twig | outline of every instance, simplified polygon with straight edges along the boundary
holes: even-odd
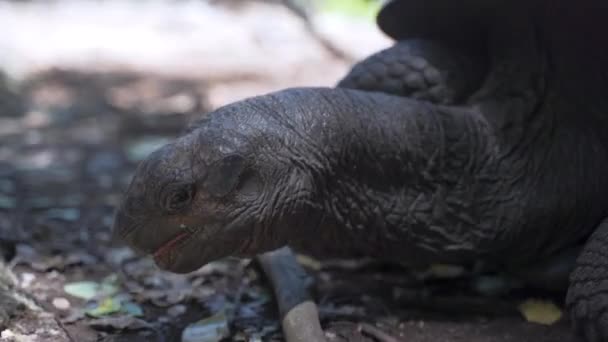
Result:
[[[325,336],[320,324],[317,307],[306,288],[306,273],[298,263],[294,255],[288,247],[262,254],[256,258],[274,291],[278,306],[284,334],[287,342],[326,342]]]
[[[58,324],[60,328],[64,331],[68,338],[71,342],[76,342],[76,341],[70,333],[65,326],[61,321],[61,320],[56,317],[54,317],[55,322]]]

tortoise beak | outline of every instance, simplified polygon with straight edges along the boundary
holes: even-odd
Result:
[[[153,248],[147,248],[149,240],[154,240],[153,235],[148,239],[138,235],[142,235],[141,231],[143,227],[137,227],[137,224],[134,219],[129,216],[124,214],[120,209],[115,215],[112,230],[111,244],[116,245],[123,245],[125,244],[135,251],[137,255],[144,256],[148,255],[153,252]]]
[[[170,229],[166,225],[167,223],[160,219],[156,220],[149,218],[145,218],[133,217],[125,214],[123,210],[118,210],[115,216],[112,231],[112,243],[121,244],[126,244],[138,254],[142,256],[152,255],[158,252],[160,248],[164,247],[179,236],[184,237],[180,235],[182,231],[176,228]],[[193,234],[189,232],[186,232],[188,237]],[[173,241],[174,245],[177,242]]]

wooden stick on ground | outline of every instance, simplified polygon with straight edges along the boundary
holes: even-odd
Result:
[[[326,342],[325,336],[320,324],[317,307],[306,287],[306,273],[297,261],[295,255],[288,247],[258,255],[257,260],[270,283],[272,287],[277,301],[284,334],[287,342]]]

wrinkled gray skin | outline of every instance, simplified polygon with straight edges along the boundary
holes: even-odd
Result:
[[[574,252],[580,255],[570,278],[567,303],[575,327],[589,342],[608,341],[608,225],[608,133],[608,3],[603,0],[583,0],[575,2],[500,0],[407,0],[390,3],[379,16],[380,28],[399,41],[395,46],[357,64],[336,89],[320,88],[290,89],[224,106],[194,125],[186,134],[151,155],[138,169],[116,218],[115,233],[144,254],[156,253],[158,266],[176,272],[190,272],[209,262],[229,255],[247,257],[285,245],[320,256],[365,256],[412,264],[425,264],[433,262],[467,263],[480,259],[514,270],[539,270],[538,265]],[[178,235],[179,242],[166,245]]]

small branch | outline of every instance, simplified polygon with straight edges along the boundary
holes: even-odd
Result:
[[[283,318],[282,323],[283,331],[287,342],[326,342],[325,336],[320,324],[318,312],[315,302],[307,301],[293,307]]]
[[[257,260],[273,289],[278,306],[284,334],[287,342],[326,342],[325,336],[320,324],[317,308],[306,287],[306,273],[297,261],[295,256],[288,247],[258,255]]]
[[[54,317],[55,322],[58,324],[58,325],[64,332],[68,338],[70,342],[76,342],[76,341],[70,333],[65,326],[61,321],[61,320],[56,317]]]

